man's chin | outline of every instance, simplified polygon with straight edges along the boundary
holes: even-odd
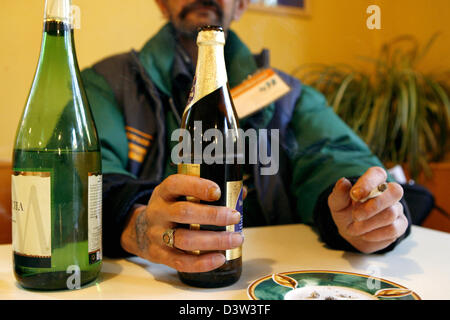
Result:
[[[208,10],[200,10],[198,11],[188,15],[185,20],[186,27],[187,26],[191,28],[189,29],[195,29],[195,30],[200,27],[207,25],[220,25],[220,20],[218,16],[214,11]]]
[[[178,32],[184,36],[195,38],[197,37],[198,29],[205,26],[210,25],[221,25],[221,20],[215,12],[211,10],[199,10],[194,12],[190,12],[187,16],[178,23],[176,27]]]
[[[206,22],[198,23],[197,23],[194,25],[185,26],[180,28],[177,28],[179,33],[185,36],[189,37],[196,38],[198,33],[198,29],[205,26],[210,25],[218,25],[218,24],[215,20],[214,22],[208,21],[204,21]]]

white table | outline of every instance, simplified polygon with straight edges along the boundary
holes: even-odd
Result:
[[[361,273],[380,277],[397,283],[412,289],[423,299],[450,299],[450,234],[414,226],[411,235],[391,252],[383,255],[365,255],[327,249],[318,239],[317,235],[306,225],[288,225],[271,227],[249,228],[244,230],[245,238],[243,257],[243,273],[240,281],[229,287],[218,289],[201,289],[189,287],[180,282],[175,271],[165,266],[153,264],[140,258],[118,259],[120,260],[105,259],[100,277],[97,281],[78,290],[51,292],[32,292],[20,288],[15,280],[12,270],[12,262],[11,245],[0,245],[0,299],[127,299],[214,300],[218,299],[233,300],[248,300],[247,287],[254,280],[268,274],[282,272],[300,270],[332,270]]]

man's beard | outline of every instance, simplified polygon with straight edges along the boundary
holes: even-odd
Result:
[[[199,8],[206,7],[210,7],[214,8],[217,15],[217,25],[223,26],[223,16],[224,16],[222,8],[213,0],[197,0],[185,6],[181,11],[178,16],[179,20],[183,22],[186,17],[190,12]],[[194,28],[188,28],[188,26],[179,26],[178,31],[182,36],[191,38],[196,39],[198,32],[197,28],[202,26],[197,26]]]

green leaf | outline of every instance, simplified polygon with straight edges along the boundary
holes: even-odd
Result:
[[[438,38],[438,34],[434,34],[422,47],[413,35],[402,35],[384,44],[377,57],[357,57],[362,61],[367,63],[367,67],[357,71],[351,66],[343,64],[327,65],[311,64],[295,70],[303,75],[302,81],[312,83],[314,87],[323,92],[329,104],[336,112],[369,146],[382,161],[408,163],[414,179],[422,172],[426,174],[429,170],[428,161],[443,159],[450,147],[450,70],[443,70],[436,74],[426,74],[418,70],[416,65],[429,51]]]

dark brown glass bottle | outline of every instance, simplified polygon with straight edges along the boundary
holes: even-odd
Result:
[[[221,198],[215,202],[207,202],[207,204],[232,208],[241,213],[241,220],[239,224],[225,227],[198,225],[189,225],[190,229],[219,231],[242,232],[243,174],[242,158],[239,154],[237,143],[239,135],[239,127],[236,114],[229,89],[224,58],[224,49],[225,39],[222,27],[209,27],[200,28],[197,40],[199,48],[196,73],[189,101],[183,115],[182,128],[188,130],[192,152],[184,156],[182,163],[178,167],[179,173],[199,176],[216,182],[221,190]],[[180,279],[185,283],[192,286],[209,288],[226,286],[235,283],[240,277],[242,269],[242,247],[225,251],[226,263],[218,269],[209,272],[199,273],[179,273]],[[202,254],[197,251],[192,254]],[[196,199],[187,199],[191,201],[196,201]]]

